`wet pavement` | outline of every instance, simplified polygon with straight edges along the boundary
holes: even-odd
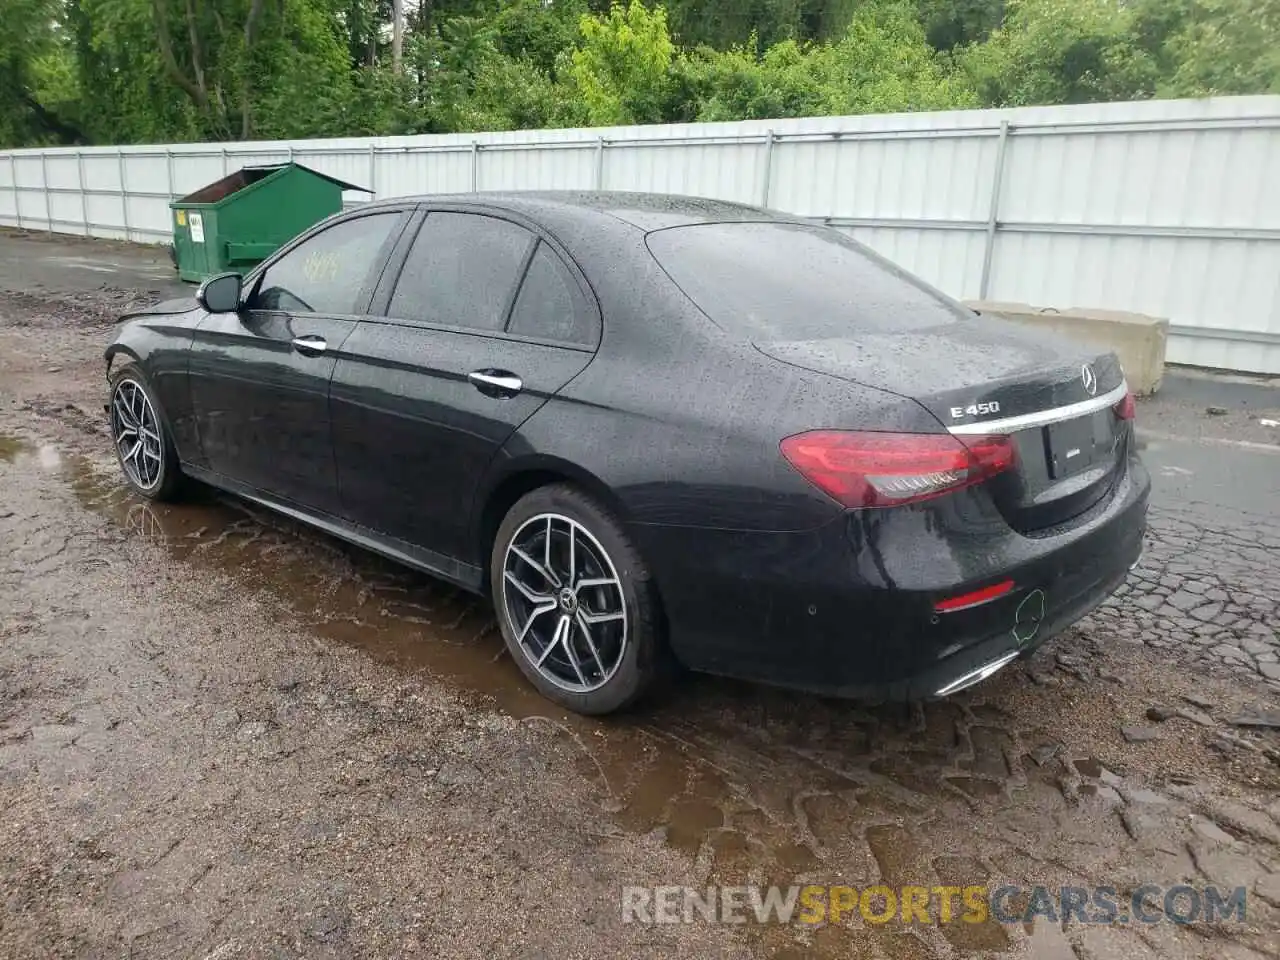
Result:
[[[58,296],[99,291],[103,287],[153,292],[156,299],[190,295],[195,286],[179,281],[168,251],[164,247],[80,238],[61,234],[55,235],[0,227],[0,288],[34,294],[45,292]]]
[[[607,721],[558,712],[524,685],[481,601],[280,518],[209,491],[179,505],[151,505],[129,496],[108,456],[97,355],[128,287],[0,295],[0,956],[831,956],[1280,957],[1280,458],[1228,422],[1268,409],[1263,385],[1236,385],[1254,400],[1202,427],[1173,397],[1155,416],[1162,438],[1147,437],[1147,461],[1181,482],[1174,497],[1158,493],[1143,564],[1111,603],[1022,663],[950,701],[894,708],[819,699],[707,678],[682,677],[642,710]],[[1250,891],[1246,922],[1091,926],[1079,924],[621,924],[618,899],[624,884],[1109,885],[1124,893],[1145,883],[1244,886]],[[1218,486],[1234,472],[1247,498]]]

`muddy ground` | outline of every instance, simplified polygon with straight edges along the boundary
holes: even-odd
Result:
[[[1224,493],[1157,501],[1145,561],[1122,595],[1028,661],[949,701],[910,708],[866,707],[697,677],[683,678],[655,702],[621,719],[587,720],[562,713],[525,688],[481,602],[289,522],[206,491],[180,506],[149,506],[124,492],[104,429],[101,351],[122,308],[161,295],[164,271],[111,249],[136,269],[122,278],[16,268],[54,247],[9,236],[0,245],[0,924],[0,957],[837,957],[1280,958],[1280,731],[1237,722],[1280,709],[1280,503]],[[1247,921],[1212,924],[875,926],[856,919],[830,927],[622,924],[619,905],[623,885],[742,883],[875,883],[1106,885],[1129,891],[1142,883],[1247,886]],[[1178,435],[1177,414],[1159,409],[1162,443]],[[104,256],[64,243],[58,258]],[[1216,421],[1194,432],[1231,439]],[[1196,471],[1171,465],[1171,484]]]

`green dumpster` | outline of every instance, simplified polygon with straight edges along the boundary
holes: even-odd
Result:
[[[222,272],[248,270],[307,228],[342,209],[342,190],[369,191],[294,162],[282,165],[245,167],[172,203],[174,250],[180,278],[195,283]]]

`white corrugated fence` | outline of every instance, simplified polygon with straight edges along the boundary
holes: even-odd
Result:
[[[169,202],[240,167],[295,160],[372,190],[377,198],[442,192],[581,188],[693,194],[760,204],[823,220],[849,232],[956,297],[1138,311],[1171,319],[1169,361],[1280,375],[1280,96],[887,115],[407,137],[0,151],[0,226],[164,243],[172,235]]]

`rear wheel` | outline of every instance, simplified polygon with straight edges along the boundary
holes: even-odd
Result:
[[[603,505],[572,486],[559,484],[532,491],[515,504],[500,525],[491,554],[490,575],[497,618],[510,654],[525,675],[547,697],[581,714],[605,714],[628,706],[649,689],[658,675],[661,643],[658,601],[646,567],[616,519]]]
[[[182,478],[175,449],[148,382],[137,364],[129,363],[116,369],[109,377],[110,389],[109,419],[113,443],[118,461],[129,485],[142,496],[156,500],[170,500],[177,495]]]

